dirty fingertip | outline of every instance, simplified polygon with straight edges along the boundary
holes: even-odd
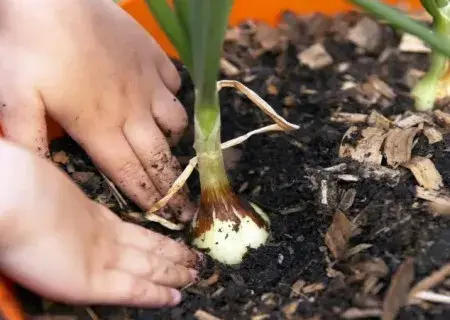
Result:
[[[197,250],[193,249],[192,248],[192,252],[196,255],[197,259],[195,267],[195,269],[199,270],[205,267],[207,262],[205,254]]]
[[[199,272],[195,269],[190,268],[189,271],[191,276],[192,282],[193,282],[195,283],[199,281]]]
[[[195,205],[192,203],[188,201],[182,209],[177,210],[178,216],[178,220],[183,223],[189,222],[193,217],[194,216],[197,209]]]
[[[180,291],[172,288],[171,290],[172,300],[172,304],[175,305],[179,304],[180,303],[182,299],[182,295]]]

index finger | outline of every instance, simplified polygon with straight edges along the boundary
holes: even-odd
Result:
[[[117,233],[118,237],[117,241],[125,245],[129,245],[162,257],[173,262],[174,263],[182,265],[189,268],[197,268],[202,259],[199,253],[198,253],[184,244],[167,237],[134,224],[126,222],[121,222]]]

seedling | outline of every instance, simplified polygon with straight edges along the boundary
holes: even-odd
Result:
[[[146,216],[150,220],[158,222],[172,229],[181,229],[183,225],[177,225],[162,218],[155,214],[184,185],[194,168],[198,167],[201,186],[201,191],[199,208],[192,221],[191,230],[193,237],[193,245],[204,250],[213,258],[225,264],[239,264],[249,248],[258,248],[265,243],[269,235],[270,220],[265,212],[253,203],[247,201],[233,192],[225,170],[222,150],[243,142],[253,135],[271,131],[286,131],[298,129],[297,125],[291,124],[278,115],[262,98],[239,82],[230,80],[218,81],[223,42],[233,1],[229,0],[174,0],[172,7],[164,0],[145,0],[153,15],[176,49],[182,61],[188,70],[195,86],[195,110],[194,115],[196,155],[173,185],[166,196],[153,206]],[[222,144],[220,134],[221,125],[218,92],[222,87],[232,87],[240,91],[245,95],[274,120],[275,124],[260,128]]]
[[[348,0],[351,2],[363,8],[370,13],[398,28],[418,37],[432,47],[431,61],[429,69],[423,78],[416,84],[411,93],[415,101],[415,108],[419,111],[428,111],[433,109],[436,101],[450,96],[450,70],[449,66],[450,48],[450,5],[448,0],[421,0],[421,4],[433,18],[433,28],[431,29],[400,11],[378,1],[372,0]]]

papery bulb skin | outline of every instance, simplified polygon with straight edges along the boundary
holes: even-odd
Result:
[[[269,230],[270,222],[268,217],[260,208],[237,195],[227,188],[215,188],[213,189],[206,189],[202,191],[199,208],[193,219],[192,225],[193,245],[203,250],[214,259],[222,263],[229,265],[233,265],[241,263],[249,248],[258,248],[266,242],[269,236]]]

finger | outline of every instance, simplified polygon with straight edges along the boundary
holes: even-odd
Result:
[[[47,137],[47,127],[45,115],[45,105],[39,95],[27,97],[26,95],[21,96],[14,94],[13,90],[6,96],[6,100],[0,101],[0,120],[2,124],[3,134],[5,138],[22,146],[42,157],[49,157],[49,149]]]
[[[167,55],[159,47],[158,50],[154,50],[155,60],[157,63],[157,69],[159,74],[165,85],[170,91],[172,94],[176,94],[179,90],[181,86],[181,78],[176,67]]]
[[[142,208],[147,209],[154,203],[161,198],[161,195],[155,186],[121,131],[118,129],[107,134],[103,133],[91,136],[90,139],[80,139],[79,143],[81,144],[99,168],[102,171],[132,200]]]
[[[175,289],[155,284],[140,277],[124,271],[118,270],[107,270],[92,278],[92,285],[91,296],[89,303],[137,306],[153,308],[169,307],[177,305],[181,300],[181,293]]]
[[[188,118],[186,110],[175,96],[165,89],[157,90],[153,93],[151,105],[152,113],[157,123],[168,139],[170,145],[176,145],[183,135],[188,124]]]
[[[179,288],[196,281],[197,271],[172,262],[161,257],[150,253],[148,251],[138,249],[132,246],[122,245],[118,244],[118,254],[114,256],[114,260],[106,267],[109,269],[115,269],[130,273],[136,276],[156,284],[170,287]]]
[[[199,261],[199,256],[196,252],[185,245],[170,238],[131,223],[124,222],[120,224],[118,232],[117,231],[118,237],[117,241],[122,244],[132,246],[140,250],[144,250],[149,254],[153,254],[168,260],[174,263],[182,265],[189,268],[196,268]]]
[[[131,146],[151,178],[159,193],[165,195],[173,183],[181,172],[181,167],[178,161],[172,154],[168,143],[151,116],[144,112],[139,118],[137,115],[127,120],[124,126],[124,133]],[[194,205],[189,201],[186,188],[173,196],[168,204],[177,218],[181,221],[188,221],[193,215],[195,211]]]

